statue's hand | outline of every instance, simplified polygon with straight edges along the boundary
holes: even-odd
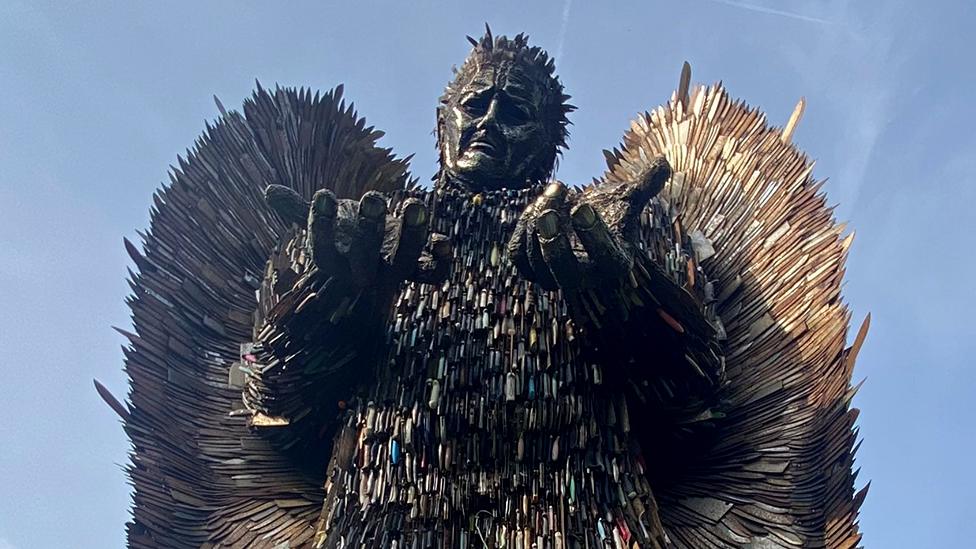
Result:
[[[307,246],[315,265],[321,274],[347,281],[354,287],[391,286],[406,280],[437,284],[446,277],[449,264],[450,242],[442,235],[435,234],[429,237],[429,252],[423,252],[428,242],[428,210],[419,200],[411,198],[401,203],[395,216],[388,211],[387,200],[383,194],[373,191],[366,193],[358,202],[350,199],[337,199],[331,191],[323,188],[315,193],[310,204],[306,202],[292,189],[279,185],[271,185],[266,190],[266,200],[284,220],[296,223],[307,220]]]
[[[570,194],[562,183],[552,183],[537,201],[529,205],[519,221],[509,246],[509,253],[522,275],[548,289],[576,290],[600,287],[620,280],[627,276],[633,265],[638,236],[639,216],[648,202],[661,190],[671,174],[670,166],[662,156],[634,181],[604,183],[577,194]]]

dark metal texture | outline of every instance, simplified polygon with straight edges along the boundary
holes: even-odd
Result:
[[[619,149],[605,151],[609,170],[588,189],[545,186],[559,147],[564,146],[566,98],[543,51],[488,33],[450,87],[440,110],[463,109],[458,128],[439,127],[443,159],[473,148],[471,171],[445,164],[434,191],[417,190],[402,161],[374,145],[379,135],[340,102],[341,88],[322,97],[296,90],[257,91],[241,113],[224,112],[158,194],[142,251],[126,243],[139,271],[132,275],[134,326],[125,360],[132,387],[127,408],[99,390],[122,416],[133,445],[134,518],[129,527],[129,547],[438,547],[599,548],[852,547],[858,545],[857,511],[865,493],[853,494],[854,419],[850,375],[868,323],[850,348],[844,348],[849,315],[839,290],[850,239],[834,221],[805,156],[788,142],[799,114],[782,130],[770,127],[761,113],[730,99],[722,86],[692,88],[687,65],[673,100],[634,121]]]
[[[295,547],[312,536],[310,524],[318,514],[322,501],[321,474],[309,474],[271,446],[263,436],[247,429],[247,418],[234,412],[243,408],[240,386],[251,352],[240,344],[251,340],[256,306],[255,291],[261,285],[267,262],[288,228],[268,208],[262,195],[269,184],[287,185],[309,201],[314,190],[327,186],[341,196],[358,196],[370,188],[386,192],[410,186],[405,164],[374,144],[381,134],[368,127],[341,98],[341,88],[321,96],[302,90],[278,89],[270,92],[260,88],[244,106],[244,114],[225,112],[172,172],[170,185],[155,193],[149,232],[144,234],[142,250],[126,243],[138,271],[131,276],[134,333],[128,333],[125,368],[131,384],[125,428],[134,446],[128,472],[133,485],[133,520],[128,527],[129,547],[205,547],[215,538],[226,546],[257,547],[266,536],[291,540]]]

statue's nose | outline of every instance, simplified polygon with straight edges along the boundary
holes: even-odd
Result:
[[[490,102],[487,110],[483,116],[478,121],[476,127],[479,129],[483,129],[489,126],[496,125],[499,105],[497,98],[493,98]]]

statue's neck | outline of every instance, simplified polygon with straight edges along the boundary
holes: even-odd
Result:
[[[460,193],[481,194],[486,194],[514,191],[518,192],[535,190],[536,194],[544,188],[544,183],[521,181],[514,179],[510,182],[498,181],[477,181],[464,179],[442,169],[435,178],[435,189]]]
[[[519,218],[528,204],[543,191],[537,187],[514,190],[504,189],[480,192],[445,185],[437,187],[432,193],[433,207],[432,231],[449,236],[455,244],[456,249],[463,241],[490,250],[489,242],[507,242]]]

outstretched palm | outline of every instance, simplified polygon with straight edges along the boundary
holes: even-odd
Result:
[[[358,201],[347,199],[337,199],[330,190],[322,189],[315,193],[310,204],[306,202],[292,189],[279,185],[271,185],[266,190],[266,199],[272,207],[286,222],[307,223],[307,248],[319,272],[325,276],[338,278],[360,288],[395,285],[404,280],[432,283],[438,282],[445,276],[450,247],[448,240],[442,235],[435,234],[429,237],[429,252],[423,252],[428,244],[428,210],[419,200],[411,198],[398,205],[396,215],[391,215],[385,195],[374,191],[368,192]]]
[[[570,193],[564,185],[558,182],[551,184],[537,201],[529,205],[519,221],[509,245],[509,253],[522,275],[548,289],[576,290],[596,287],[627,276],[634,262],[640,214],[649,201],[661,190],[671,174],[670,166],[663,157],[653,162],[636,181],[604,183],[577,193]]]

